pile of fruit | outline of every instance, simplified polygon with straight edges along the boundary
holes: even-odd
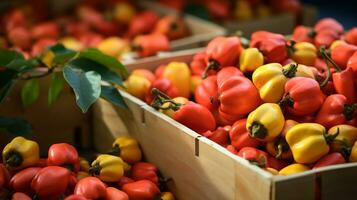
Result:
[[[2,152],[2,163],[0,163],[0,199],[25,200],[37,199],[42,200],[56,200],[60,199],[71,200],[88,200],[92,199],[115,200],[147,200],[151,199],[174,200],[174,197],[171,192],[167,192],[165,184],[167,180],[162,177],[155,165],[142,161],[142,153],[136,140],[129,137],[118,137],[113,144],[112,150],[107,154],[99,154],[94,161],[90,165],[87,160],[78,156],[78,152],[72,145],[65,143],[53,144],[48,150],[48,157],[44,159],[40,158],[39,145],[34,141],[28,140],[22,137],[16,137],[9,143],[4,148]]]
[[[145,101],[153,107],[200,134],[227,148],[231,152],[249,161],[253,164],[268,170],[274,174],[287,175],[325,166],[357,161],[357,135],[356,120],[357,96],[356,92],[357,74],[357,27],[345,32],[341,24],[330,18],[320,20],[313,28],[300,26],[295,29],[292,37],[288,39],[282,35],[265,31],[257,31],[251,35],[249,46],[244,47],[238,37],[217,37],[208,44],[205,50],[194,55],[192,62],[188,64],[174,61],[160,66],[154,72],[144,69],[134,70],[124,84],[127,92]]]
[[[123,1],[112,3],[106,3],[104,8],[103,2],[99,2],[95,4],[84,1],[76,7],[74,16],[60,16],[52,19],[40,20],[33,19],[33,10],[18,8],[12,9],[0,16],[2,27],[1,25],[0,31],[4,36],[0,36],[0,48],[7,48],[14,49],[24,54],[26,58],[38,56],[47,47],[56,44],[58,41],[68,48],[78,51],[88,48],[96,48],[109,55],[121,59],[130,52],[136,52],[137,56],[144,57],[155,55],[158,51],[168,51],[170,48],[169,41],[179,39],[188,36],[190,32],[182,16],[172,15],[161,16],[153,11],[145,10],[141,10],[129,2]]]
[[[192,1],[182,0],[178,0],[174,1],[170,0],[157,0],[162,4],[180,11],[190,13],[206,19],[211,19],[221,21],[234,20],[243,21],[247,20],[251,20],[257,17],[260,18],[268,17],[277,13],[289,12],[297,15],[301,10],[301,5],[299,0],[196,0]]]

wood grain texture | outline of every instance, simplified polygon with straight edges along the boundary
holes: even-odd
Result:
[[[91,110],[89,110],[87,114],[83,114],[76,104],[74,94],[70,88],[66,86],[58,101],[50,108],[47,102],[47,96],[50,77],[48,77],[39,79],[41,89],[38,101],[26,108],[23,108],[20,95],[22,86],[24,82],[19,82],[12,91],[8,99],[0,105],[0,115],[24,118],[32,124],[34,129],[33,133],[25,136],[36,141],[41,145],[41,153],[46,156],[47,150],[50,145],[54,143],[65,142],[73,144],[78,147],[89,148],[91,145]],[[2,130],[0,130],[0,146],[4,146],[8,142],[13,139],[14,135],[9,134]]]
[[[273,178],[272,193],[272,199],[275,200],[302,200],[300,199],[309,200],[315,200],[315,172],[313,171],[309,171],[304,173],[287,176],[276,176]]]
[[[356,199],[357,177],[357,163],[347,163],[349,164],[344,164],[328,167],[324,169],[318,170],[321,176],[321,200],[334,200],[336,199],[341,200],[345,200]]]

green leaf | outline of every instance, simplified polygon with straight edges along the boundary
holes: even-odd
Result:
[[[7,69],[5,71],[1,71],[0,74],[0,103],[2,103],[6,98],[9,94],[12,88],[16,82],[16,76],[17,72],[13,70]]]
[[[64,83],[64,79],[63,79],[61,74],[55,73],[52,74],[51,82],[49,87],[48,98],[48,103],[50,106],[54,104],[53,103],[57,101],[60,96],[61,93],[63,89]]]
[[[102,80],[113,83],[118,85],[123,86],[123,84],[121,78],[114,72],[110,70],[104,66],[92,60],[85,58],[76,58],[65,65],[70,67],[80,69],[86,72],[90,71],[94,71],[100,74]]]
[[[11,62],[12,61],[16,59],[24,60],[24,58],[22,54],[18,52],[14,51],[2,50],[0,50],[0,66],[5,66]]]
[[[90,48],[85,51],[80,53],[79,56],[81,58],[86,58],[92,60],[105,66],[110,69],[111,69],[122,76],[122,78],[126,78],[128,76],[128,72],[124,65],[115,58],[107,55],[103,53],[96,49]]]
[[[122,108],[128,108],[124,100],[119,91],[119,90],[112,86],[101,86],[101,97],[109,101],[115,105]]]
[[[39,64],[37,61],[32,59],[28,60],[19,59],[15,59],[8,63],[6,66],[7,69],[11,69],[21,73],[24,73],[30,71]]]
[[[40,84],[38,80],[36,79],[27,80],[23,87],[21,92],[21,96],[23,104],[26,107],[32,104],[38,99],[40,92]]]
[[[84,71],[74,68],[67,66],[63,68],[63,74],[65,79],[73,89],[75,93],[77,105],[81,108],[82,112],[87,112],[87,111],[92,104],[99,98],[101,91],[101,76],[97,72],[93,71],[84,72]]]
[[[32,132],[32,127],[30,123],[25,120],[20,118],[8,117],[0,116],[0,128],[2,128],[6,129],[9,133],[17,135],[24,135],[29,133]]]
[[[55,57],[53,59],[53,63],[63,63],[74,57],[77,53],[75,51],[65,48],[64,45],[60,44],[57,44],[50,47],[49,46],[49,50],[53,52],[55,55]]]

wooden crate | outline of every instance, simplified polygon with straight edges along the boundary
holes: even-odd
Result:
[[[291,34],[295,26],[296,22],[298,22],[304,25],[310,26],[314,25],[317,19],[317,11],[315,7],[308,5],[303,5],[301,15],[297,18],[294,14],[288,13],[282,13],[277,15],[273,15],[265,18],[258,19],[254,19],[247,21],[231,21],[223,22],[222,26],[226,28],[229,33],[238,31],[242,31],[244,37],[249,37],[254,32],[258,30],[265,30],[282,34],[286,35],[287,34]]]
[[[350,199],[355,196],[354,191],[357,174],[357,164],[347,164],[333,166],[289,176],[275,176],[251,164],[247,161],[229,152],[224,148],[193,131],[161,113],[156,111],[142,101],[125,92],[121,92],[129,108],[126,110],[115,107],[103,100],[98,101],[94,107],[94,144],[97,149],[104,150],[111,144],[115,137],[122,135],[130,135],[138,139],[144,151],[145,156],[148,161],[159,165],[165,177],[170,177],[174,180],[168,185],[179,199],[191,200],[215,200],[219,199],[230,200],[246,200],[250,199],[259,200],[291,200],[340,199]],[[191,52],[187,51],[174,54],[172,57],[167,57],[146,63],[135,64],[126,66],[131,70],[138,68],[153,69],[159,65],[171,61],[179,61],[188,62],[192,57],[194,50]]]
[[[23,108],[20,95],[22,86],[24,82],[19,82],[15,87],[9,97],[4,103],[0,104],[0,115],[3,116],[20,117],[25,119],[33,125],[34,132],[25,136],[38,142],[41,147],[41,154],[46,155],[46,151],[51,144],[61,142],[73,143],[76,147],[85,149],[90,147],[91,143],[90,139],[91,131],[91,110],[87,114],[83,114],[76,104],[74,94],[70,88],[66,85],[58,101],[51,107],[48,106],[47,101],[47,96],[50,79],[50,77],[40,78],[40,88],[41,86],[40,96],[37,102],[27,108]],[[0,130],[0,147],[2,147],[13,139],[14,135],[9,134],[3,130]]]

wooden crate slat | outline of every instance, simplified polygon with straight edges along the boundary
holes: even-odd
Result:
[[[315,172],[313,171],[308,171],[308,172],[286,176],[276,176],[273,178],[272,191],[272,199],[275,200],[299,200],[303,199],[306,200],[315,200]]]

